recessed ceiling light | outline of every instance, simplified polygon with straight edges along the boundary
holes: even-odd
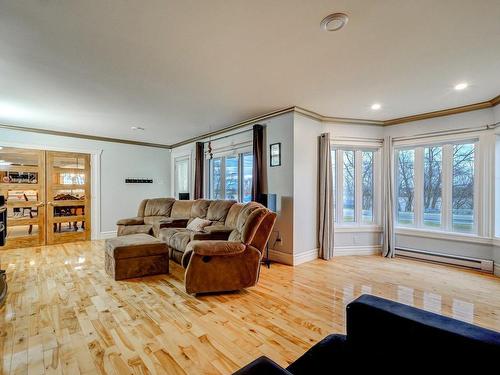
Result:
[[[335,13],[329,15],[322,20],[320,24],[321,28],[327,31],[335,31],[339,30],[344,27],[347,23],[349,18],[347,14],[341,13]]]
[[[372,104],[371,109],[373,110],[377,110],[381,109],[381,104],[377,103],[373,103],[375,104]]]
[[[132,126],[131,129],[137,131],[144,131],[145,129],[145,128],[138,126]]]
[[[460,83],[454,86],[454,89],[458,91],[463,90],[468,87],[468,84],[465,82],[461,82],[463,83]]]

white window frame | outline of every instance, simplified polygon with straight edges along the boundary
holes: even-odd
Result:
[[[402,225],[397,222],[397,205],[394,206],[394,222],[396,233],[427,232],[459,237],[482,237],[487,235],[487,228],[481,214],[481,209],[483,201],[483,195],[479,187],[479,181],[482,175],[480,168],[482,155],[480,137],[462,137],[452,136],[450,137],[437,137],[413,142],[409,141],[402,142],[394,146],[394,203],[398,198],[398,179],[399,167],[397,155],[397,151],[411,149],[415,150],[414,173],[414,187],[415,191],[414,202],[414,224]],[[457,144],[474,144],[474,177],[473,206],[474,224],[472,232],[460,232],[452,230],[452,222],[453,146]],[[423,220],[424,204],[423,200],[424,190],[424,148],[442,146],[442,152],[441,226],[435,229],[424,225]]]
[[[184,155],[180,156],[174,157],[174,196],[177,200],[179,192],[178,189],[177,173],[178,163],[183,162],[187,162],[188,168],[188,172],[187,176],[188,180],[187,183],[188,189],[187,193],[191,193],[191,167],[192,169],[191,162],[191,155]]]
[[[333,141],[330,146],[332,151],[335,151],[335,157],[336,159],[334,180],[335,178],[335,220],[336,228],[342,229],[355,228],[364,228],[379,229],[382,221],[381,202],[381,187],[382,169],[381,171],[382,151],[381,142],[373,141],[366,141],[362,143],[354,143],[338,141]],[[343,222],[343,155],[344,151],[355,151],[355,222]],[[362,152],[374,152],[373,165],[373,221],[370,223],[362,223]]]
[[[252,150],[247,147],[243,147],[229,153],[222,152],[213,155],[213,159],[221,158],[221,199],[225,199],[226,178],[225,174],[226,170],[226,157],[231,157],[238,156],[238,201],[241,202],[243,201],[243,178],[244,174],[243,167],[243,156],[245,155],[252,154]],[[205,169],[206,183],[205,185],[207,194],[206,193],[207,198],[212,199],[212,188],[213,172],[211,166],[210,159],[206,159]]]

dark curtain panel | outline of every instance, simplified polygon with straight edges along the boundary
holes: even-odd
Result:
[[[252,184],[252,200],[258,202],[262,203],[263,198],[264,180],[264,170],[265,166],[264,157],[264,126],[260,125],[253,125],[253,161]]]
[[[203,198],[204,174],[204,142],[196,142],[196,150],[195,169],[194,192],[194,199],[199,199]]]

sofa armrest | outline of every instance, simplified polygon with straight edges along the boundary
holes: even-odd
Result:
[[[134,218],[129,218],[121,219],[117,221],[117,225],[143,225],[144,223],[144,218],[142,217],[132,217]]]
[[[203,256],[213,256],[236,255],[241,253],[245,251],[245,246],[242,242],[219,241],[193,241],[188,244],[186,251],[193,251],[195,254]]]
[[[166,228],[186,228],[187,224],[188,224],[189,220],[188,218],[163,218],[159,223],[159,229]]]
[[[244,367],[233,374],[234,375],[270,375],[292,375],[292,373],[283,368],[273,361],[266,357],[262,356],[253,361]]]

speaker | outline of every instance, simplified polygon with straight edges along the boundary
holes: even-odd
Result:
[[[5,205],[5,197],[2,195],[0,195],[0,207]]]
[[[276,212],[277,206],[277,194],[273,194],[267,193],[269,194],[262,194],[262,201],[258,203],[260,203],[262,204],[270,210],[274,212]]]
[[[188,193],[179,193],[179,198],[177,199],[182,200],[189,200],[190,198],[190,194]]]

